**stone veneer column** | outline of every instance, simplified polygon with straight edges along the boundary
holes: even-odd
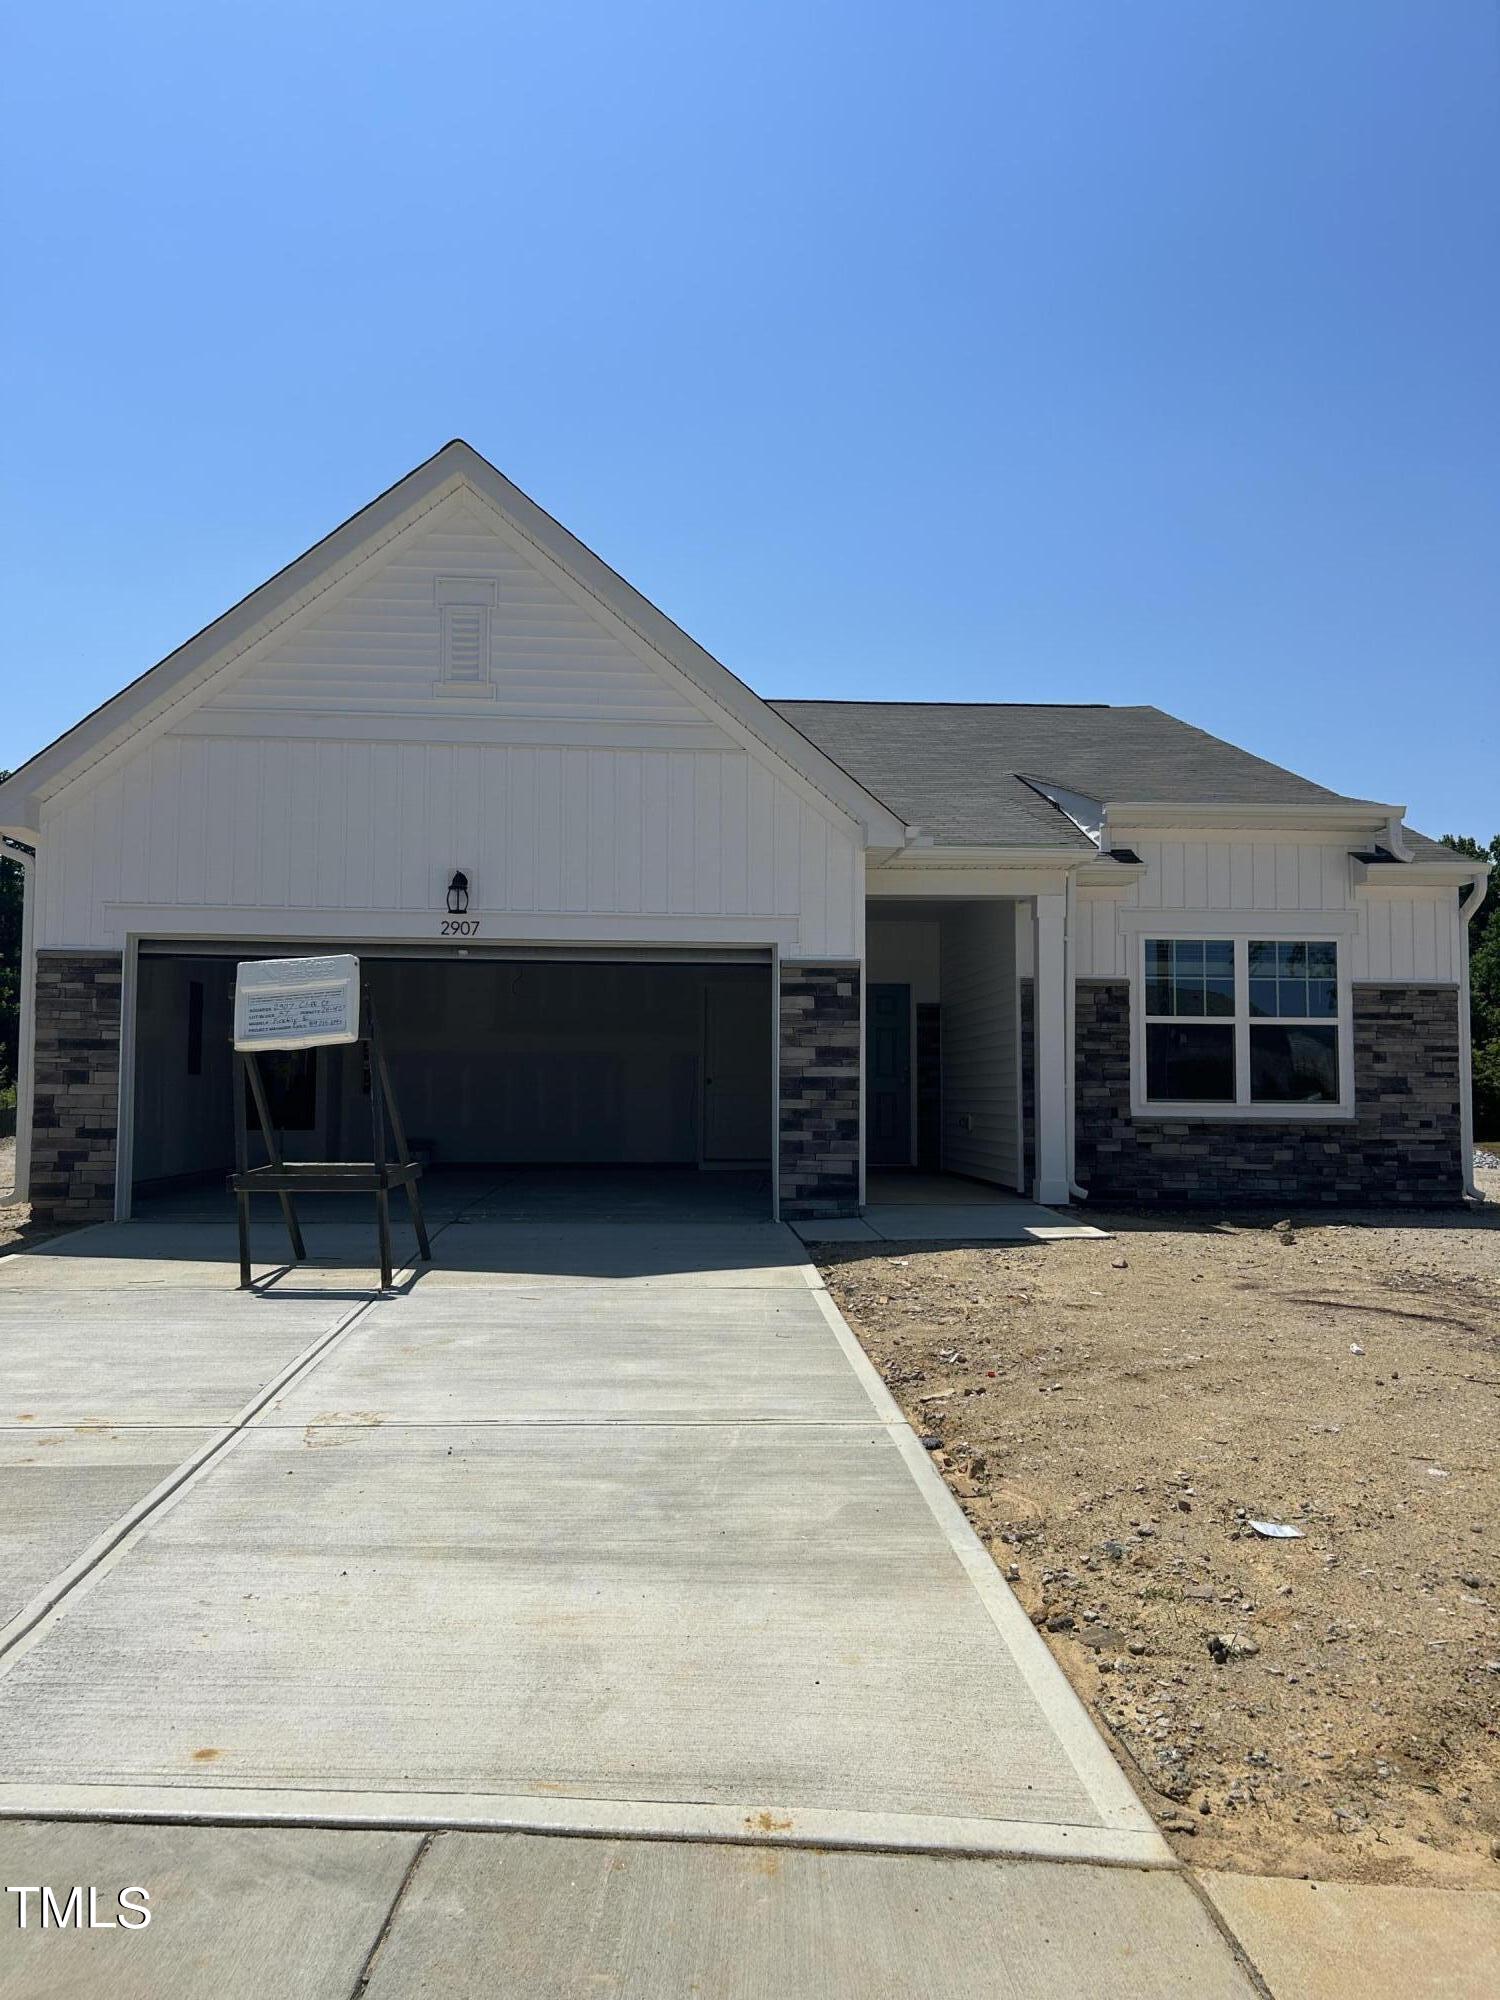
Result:
[[[1126,981],[1079,981],[1076,1002],[1076,1128],[1078,1177],[1095,1201],[1180,1205],[1408,1205],[1457,1203],[1463,1194],[1459,1077],[1458,993],[1455,986],[1356,983],[1351,994],[1355,1112],[1352,1121],[1132,1119],[1130,1111],[1130,991]]]
[[[854,964],[782,963],[780,968],[779,1161],[781,1214],[789,1219],[858,1214],[859,1201],[860,1128],[860,968]]]
[[[118,1122],[122,959],[119,953],[47,953],[36,960],[33,1112],[30,1187],[33,1219],[50,1224],[106,1221],[113,1216]]]

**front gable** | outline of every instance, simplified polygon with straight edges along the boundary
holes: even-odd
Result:
[[[463,488],[426,514],[334,598],[236,663],[195,714],[194,727],[229,715],[323,714],[333,732],[345,717],[380,715],[425,718],[432,728],[464,741],[470,723],[503,718],[620,726],[710,729],[726,745],[731,739],[713,724],[707,698],[691,701],[644,645],[632,648],[585,605],[578,604],[472,492]],[[476,641],[473,656],[462,655],[463,679],[445,675],[445,645],[454,615],[471,615]]]
[[[0,826],[21,832],[38,827],[42,802],[102,772],[210,699],[222,696],[253,664],[285,667],[283,688],[299,677],[315,688],[318,666],[340,666],[298,651],[310,617],[349,667],[351,639],[361,670],[373,670],[389,634],[396,648],[413,646],[412,622],[423,615],[413,602],[382,605],[373,633],[339,635],[336,609],[351,590],[369,582],[404,546],[457,519],[456,544],[471,543],[458,574],[508,566],[519,587],[509,609],[509,631],[516,644],[516,697],[525,701],[524,678],[549,657],[545,641],[557,631],[564,601],[581,614],[563,640],[579,643],[588,666],[620,657],[600,649],[590,621],[729,735],[860,829],[867,845],[902,846],[907,830],[897,815],[739,680],[463,441],[456,439],[200,633],[25,764],[0,789]],[[543,633],[527,632],[528,599],[541,600]],[[493,569],[495,613],[501,613],[500,575]],[[547,704],[564,683],[558,677],[540,697]],[[337,701],[358,704],[362,696],[348,690]]]
[[[341,531],[252,598],[16,775],[0,804],[28,788],[39,828],[39,943],[52,949],[121,944],[134,935],[419,939],[432,935],[454,870],[470,878],[474,918],[484,939],[766,943],[798,956],[855,957],[862,943],[861,851],[905,838],[896,818],[562,530],[462,447],[449,447],[361,537]]]

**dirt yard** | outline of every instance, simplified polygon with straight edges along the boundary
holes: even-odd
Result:
[[[31,1224],[29,1204],[17,1202],[13,1199],[16,1142],[13,1136],[0,1138],[0,1255],[12,1249],[45,1239],[46,1235],[57,1232],[43,1230]]]
[[[1488,1211],[1402,1224],[1383,1218],[1290,1218],[1293,1227],[1091,1214],[1114,1238],[1033,1248],[822,1247],[818,1258],[838,1302],[1181,1856],[1203,1866],[1360,1880],[1500,1885],[1500,1178],[1493,1174]],[[1299,1527],[1301,1539],[1262,1539],[1255,1520]]]
[[[28,1207],[13,1200],[16,1143],[14,1137],[2,1137],[0,1141],[0,1248],[15,1241],[30,1216]]]

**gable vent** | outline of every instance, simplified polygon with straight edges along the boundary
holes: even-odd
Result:
[[[439,578],[435,591],[440,621],[440,678],[435,691],[493,695],[491,677],[491,621],[495,595],[495,583],[481,578]]]
[[[455,681],[480,682],[488,679],[487,664],[488,613],[481,607],[455,606],[447,609],[444,622],[444,678]]]

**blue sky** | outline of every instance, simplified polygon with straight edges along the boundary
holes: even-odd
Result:
[[[1406,803],[1427,831],[1500,829],[1500,17],[1488,0],[995,0],[975,5],[703,5],[701,0],[199,4],[29,8],[11,19],[3,123],[7,292],[0,763],[17,763],[456,433],[468,439],[765,694],[1152,702],[1338,788]]]

